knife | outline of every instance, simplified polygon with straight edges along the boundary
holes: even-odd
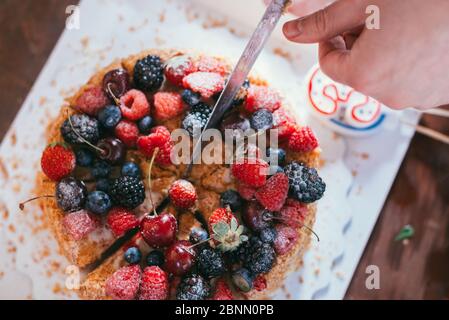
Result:
[[[193,153],[185,173],[183,177],[188,177],[192,169],[192,165],[195,164],[200,155],[203,143],[202,138],[205,131],[210,128],[214,128],[222,118],[226,112],[231,108],[234,98],[240,89],[274,29],[283,13],[286,7],[292,0],[272,0],[268,6],[263,16],[256,29],[252,35],[237,64],[233,70],[224,89],[218,99],[206,124],[198,138],[194,143]]]

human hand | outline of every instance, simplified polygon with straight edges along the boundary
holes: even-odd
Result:
[[[307,16],[285,23],[283,30],[285,35],[289,40],[300,43],[319,43],[319,58],[321,67],[325,73],[336,81],[349,85],[357,90],[375,98],[390,107],[400,109],[408,107],[429,108],[449,103],[449,27],[447,15],[449,11],[449,0],[433,0],[429,1],[415,0],[400,1],[390,0],[338,0],[327,7]],[[365,23],[367,18],[366,9],[369,5],[376,5],[380,11],[380,29],[367,29]]]

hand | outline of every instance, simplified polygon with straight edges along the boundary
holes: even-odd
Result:
[[[319,58],[321,67],[325,73],[336,81],[349,85],[357,90],[375,98],[392,108],[399,109],[408,107],[429,108],[449,103],[449,20],[447,14],[449,10],[449,0],[433,0],[429,1],[415,0],[400,1],[392,0],[337,0],[337,1],[313,14],[285,23],[283,30],[285,35],[289,40],[300,43],[319,43]],[[376,5],[380,10],[380,29],[367,29],[365,23],[368,16],[366,9],[368,5]]]

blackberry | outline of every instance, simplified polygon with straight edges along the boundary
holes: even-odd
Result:
[[[211,110],[209,106],[203,103],[200,103],[194,106],[193,106],[190,112],[188,112],[182,123],[182,128],[188,131],[191,136],[194,136],[197,132],[200,133],[202,129],[206,126],[208,120],[211,113]]]
[[[237,191],[230,189],[231,190],[227,190],[220,195],[220,202],[222,207],[224,207],[229,206],[232,212],[236,212],[236,211],[240,210],[243,204],[243,201],[240,195]]]
[[[84,205],[86,201],[87,194],[87,190],[85,185],[83,182],[71,177],[60,180],[56,187],[56,200],[59,208],[66,212],[74,212],[83,209]]]
[[[110,188],[110,194],[112,199],[115,204],[120,205],[126,208],[130,209],[134,209],[144,202],[145,198],[145,189],[144,185],[140,179],[135,177],[129,176],[123,176],[116,179],[112,184]]]
[[[249,271],[256,275],[270,271],[272,267],[275,260],[275,252],[271,245],[267,243],[262,242],[259,237],[254,237],[250,240],[252,240],[245,253],[246,253],[245,258],[243,264]]]
[[[310,168],[305,165],[301,163],[296,162],[292,162],[285,167],[284,171],[287,176],[289,180],[289,192],[291,196],[301,202],[306,203],[311,203],[318,200],[323,196],[326,186],[326,185],[323,181],[319,176],[315,168]]]
[[[251,128],[255,130],[266,130],[270,129],[273,125],[273,116],[271,112],[265,109],[260,109],[252,114],[249,121],[250,121]]]
[[[99,121],[94,118],[84,114],[76,114],[71,116],[70,117],[70,122],[68,118],[62,125],[60,129],[62,135],[65,141],[71,144],[82,144],[85,142],[78,136],[80,136],[92,144],[96,144],[100,137]],[[70,123],[71,120],[73,127],[77,133],[74,132]]]
[[[182,92],[182,98],[185,103],[192,107],[200,103],[201,101],[201,95],[190,90],[187,90],[187,89]]]
[[[160,88],[162,84],[164,79],[163,74],[163,66],[160,57],[152,55],[150,55],[136,62],[134,69],[134,83],[137,88],[143,91],[148,91],[146,92],[154,91]]]
[[[201,276],[196,274],[192,274],[182,279],[182,280],[178,287],[176,297],[177,300],[203,300],[207,298],[211,293],[211,288],[209,283]]]
[[[274,243],[277,233],[275,229],[276,228],[266,228],[262,230],[261,229],[259,236],[260,240],[265,243],[271,244]]]
[[[221,276],[226,270],[225,262],[222,255],[221,251],[209,247],[205,247],[198,252],[197,259],[197,267],[200,274],[207,278],[212,278]]]

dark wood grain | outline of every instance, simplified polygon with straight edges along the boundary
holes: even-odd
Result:
[[[443,299],[449,298],[449,147],[417,134],[413,141],[363,256],[346,295],[346,299],[418,299],[422,298]],[[61,0],[1,0],[0,5],[0,71],[1,104],[0,111],[0,138],[4,135],[41,69],[63,29],[66,17],[65,8],[77,1]],[[378,265],[381,273],[381,290],[369,290],[365,289],[366,267],[373,264]],[[407,245],[392,240],[404,224],[412,224],[416,230],[416,234]],[[423,119],[424,125],[449,133],[449,121],[428,116]]]

